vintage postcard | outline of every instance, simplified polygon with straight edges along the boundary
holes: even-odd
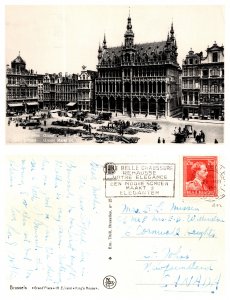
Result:
[[[229,5],[222,1],[194,1],[189,4],[179,1],[146,1],[142,3],[97,3],[58,0],[54,3],[8,3],[4,6],[5,26],[3,35],[6,67],[3,71],[1,134],[1,179],[4,207],[2,211],[3,247],[3,298],[7,300],[34,299],[138,300],[167,299],[229,300],[228,284],[229,278],[229,191],[226,176],[229,172],[228,151],[229,105],[225,98],[229,91],[224,79],[229,77],[229,70],[225,71],[225,49],[228,45],[228,24]]]
[[[223,298],[226,286],[225,269],[225,241],[224,237],[225,227],[225,164],[222,157],[190,157],[189,160],[200,165],[195,176],[200,180],[199,172],[203,172],[204,162],[215,162],[214,174],[210,171],[204,180],[207,189],[212,190],[212,176],[216,179],[216,194],[184,195],[183,186],[186,176],[183,169],[183,161],[189,159],[182,156],[173,155],[165,159],[133,158],[116,157],[112,162],[99,155],[95,159],[85,156],[78,158],[74,156],[44,156],[26,156],[9,156],[7,163],[7,181],[6,244],[7,253],[6,270],[6,287],[8,296],[31,295],[41,296],[44,294],[72,296],[81,299],[86,296],[95,299],[113,297],[121,299],[134,299],[140,294],[142,299],[150,299],[153,294],[166,299],[172,295],[184,296],[190,293],[198,296]]]
[[[46,6],[39,5],[25,6],[10,5],[5,8],[6,36],[6,94],[5,99],[6,143],[47,143],[114,144],[129,143],[147,144],[170,143],[193,144],[215,144],[224,142],[225,105],[224,66],[224,5],[169,5],[165,6],[149,5],[133,5],[129,7],[124,5],[90,5],[60,6],[56,5]]]

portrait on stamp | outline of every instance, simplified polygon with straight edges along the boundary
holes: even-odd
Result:
[[[217,158],[215,157],[184,157],[184,163],[183,167],[184,171],[183,181],[184,197],[189,196],[193,197],[200,196],[217,196],[217,176],[216,172]]]

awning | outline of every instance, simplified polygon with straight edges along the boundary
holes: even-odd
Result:
[[[73,106],[77,104],[76,102],[70,102],[66,105],[69,106]]]
[[[26,105],[32,106],[39,105],[39,103],[37,102],[29,102],[25,104],[28,104]]]
[[[23,103],[9,103],[8,106],[11,107],[22,107],[23,105]]]

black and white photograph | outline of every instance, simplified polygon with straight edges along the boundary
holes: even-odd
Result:
[[[174,5],[170,6],[148,5],[49,5],[45,6],[41,5],[10,5],[5,7],[6,102],[5,106],[6,120],[6,143],[40,143],[119,144],[137,143],[142,144],[177,143],[186,144],[211,144],[224,143],[225,102],[224,75],[224,7],[216,5]]]

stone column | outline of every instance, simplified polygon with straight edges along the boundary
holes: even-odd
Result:
[[[156,98],[156,118],[158,118],[158,100]]]
[[[124,114],[124,69],[122,69],[122,92],[121,90],[122,96],[122,114]]]
[[[133,113],[133,101],[132,97],[133,91],[132,78],[133,72],[131,71],[133,71],[131,67],[130,72],[130,114],[132,117]]]

